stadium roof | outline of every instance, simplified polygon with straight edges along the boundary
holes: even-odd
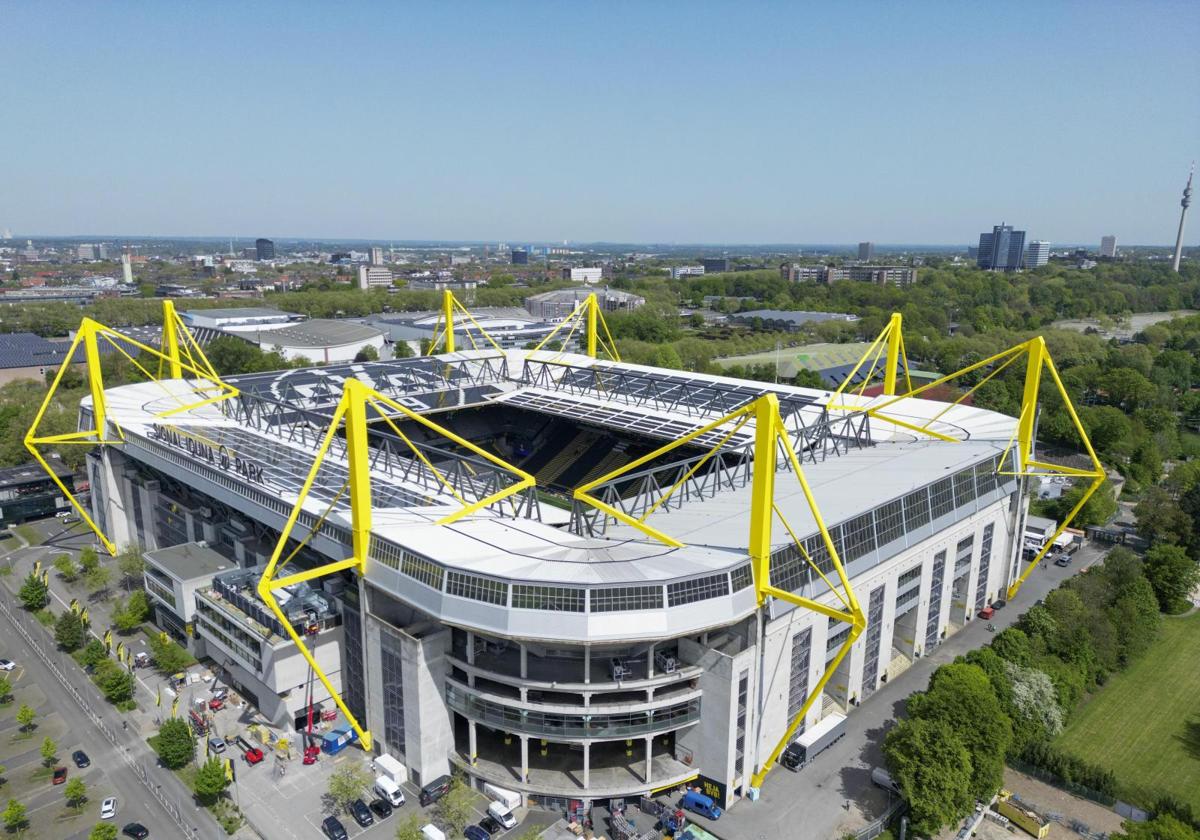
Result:
[[[181,311],[180,315],[186,319],[197,317],[224,319],[251,318],[280,317],[295,318],[301,317],[294,313],[267,307],[237,307],[235,308],[211,308]]]
[[[70,347],[69,342],[53,342],[29,332],[0,334],[0,368],[7,369],[39,366],[56,367],[62,363]]]
[[[297,324],[267,331],[260,331],[257,336],[260,343],[295,348],[323,348],[365,343],[382,336],[383,332],[376,328],[362,324],[343,320],[312,319]]]

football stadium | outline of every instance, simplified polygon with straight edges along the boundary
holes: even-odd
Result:
[[[147,367],[147,381],[108,388],[94,375],[72,442],[89,445],[90,521],[109,549],[140,544],[157,623],[215,666],[275,726],[300,729],[311,707],[336,716],[363,750],[398,757],[417,786],[454,771],[547,805],[624,798],[698,781],[723,807],[751,793],[789,744],[843,716],[997,599],[1011,598],[1037,563],[1021,556],[1029,476],[1061,469],[1037,460],[1034,442],[1037,393],[1058,380],[1040,337],[971,367],[978,383],[1017,362],[1026,373],[1026,402],[1016,418],[906,390],[899,315],[863,355],[864,385],[878,371],[882,394],[823,391],[621,363],[596,307],[585,300],[564,323],[561,341],[536,350],[454,346],[455,325],[471,318],[447,293],[444,328],[431,356],[222,378],[168,306],[162,348],[149,348],[86,320],[76,340],[92,359],[97,344],[113,344]],[[31,450],[55,440],[36,436],[27,437]],[[1096,471],[1066,472],[1098,483]]]

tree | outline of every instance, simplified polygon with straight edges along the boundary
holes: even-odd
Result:
[[[98,823],[93,827],[88,836],[88,840],[118,840],[118,829],[113,823]]]
[[[150,640],[149,647],[157,669],[164,674],[174,674],[186,668],[192,661],[191,655],[181,646],[160,634],[155,634]]]
[[[14,799],[10,799],[0,816],[9,832],[20,832],[27,824],[26,808],[22,803]]]
[[[395,840],[424,840],[424,835],[422,830],[425,820],[418,814],[411,814],[407,820],[398,825],[395,836]]]
[[[0,675],[0,704],[5,704],[12,700],[12,685],[7,675]]]
[[[53,562],[54,567],[64,581],[68,582],[72,582],[78,577],[79,569],[76,563],[70,555],[62,554],[56,557]]]
[[[135,544],[126,547],[120,554],[117,561],[118,570],[121,576],[123,586],[129,587],[142,579],[145,567],[145,562],[141,547]]]
[[[1171,614],[1182,612],[1189,606],[1189,596],[1200,582],[1200,566],[1190,558],[1181,546],[1166,544],[1160,544],[1151,547],[1145,556],[1144,568],[1146,577],[1154,591],[1162,611]]]
[[[1122,831],[1109,836],[1114,840],[1200,840],[1200,832],[1182,822],[1171,814],[1159,814],[1149,821],[1141,823],[1126,821],[1122,823]]]
[[[103,642],[97,639],[91,639],[83,648],[79,655],[79,659],[84,667],[89,667],[96,668],[102,662],[108,658],[107,650]]]
[[[887,734],[883,750],[888,769],[910,807],[910,814],[917,832],[932,837],[944,826],[954,822],[970,810],[973,800],[970,790],[970,780],[973,774],[970,753],[952,728],[944,722],[912,718],[898,722]]]
[[[996,635],[990,646],[999,656],[1007,661],[1017,665],[1027,665],[1032,657],[1030,639],[1025,632],[1015,627],[1009,627]]]
[[[29,731],[36,727],[35,721],[36,719],[36,711],[23,702],[18,709],[16,715],[16,719],[19,724],[22,731]]]
[[[399,340],[393,344],[393,358],[397,359],[408,358],[414,355],[412,349],[407,341]]]
[[[216,757],[211,757],[198,769],[195,779],[194,785],[196,793],[205,804],[213,804],[229,784],[223,761]]]
[[[362,796],[363,791],[374,781],[369,771],[361,763],[352,763],[334,770],[330,775],[328,785],[328,795],[340,811],[346,809],[350,803]]]
[[[472,806],[474,795],[472,791],[459,777],[454,776],[446,793],[437,801],[437,814],[441,822],[451,829],[451,833],[455,836],[462,835],[467,825],[471,823],[474,813]]]
[[[179,769],[192,760],[195,750],[195,737],[190,727],[183,719],[171,718],[163,722],[153,746],[163,764],[171,769]]]
[[[1111,484],[1106,480],[1089,498],[1077,514],[1071,527],[1083,527],[1091,525],[1101,525],[1109,521],[1117,513],[1117,505]],[[1078,481],[1055,502],[1051,509],[1051,513],[1058,521],[1062,521],[1073,509],[1087,489],[1087,482]]]
[[[79,565],[81,573],[85,573],[99,566],[99,557],[94,547],[88,546],[81,551],[79,559]]]
[[[68,804],[77,810],[82,807],[87,798],[87,789],[86,785],[82,779],[78,777],[74,777],[67,782],[64,790],[65,798]]]
[[[26,578],[19,591],[18,596],[22,605],[26,610],[35,611],[43,609],[49,602],[49,593],[48,588],[41,577],[35,575],[31,572]]]
[[[55,623],[55,641],[64,651],[71,652],[77,650],[83,645],[85,637],[85,629],[82,619],[79,614],[69,610],[61,613]]]
[[[113,609],[113,624],[121,633],[128,633],[140,626],[149,614],[149,605],[146,593],[142,589],[132,593],[127,600],[118,600]]]
[[[1155,486],[1147,489],[1141,500],[1134,507],[1138,533],[1153,545],[1157,543],[1187,544],[1194,524],[1165,489]]]
[[[362,363],[363,362],[379,361],[379,354],[377,349],[372,345],[364,345],[356,354],[354,358],[354,362]]]
[[[83,573],[83,580],[88,590],[93,594],[101,591],[107,588],[111,580],[111,570],[103,566],[97,565]]]
[[[49,767],[55,764],[57,760],[57,743],[47,735],[44,739],[40,748],[40,752],[44,766]]]
[[[129,671],[112,660],[105,659],[96,669],[95,680],[106,700],[114,704],[125,703],[133,699],[135,684],[133,676]]]
[[[1052,682],[1047,674],[1035,668],[1030,668],[1007,663],[1006,667],[1011,685],[1012,705],[1019,717],[1037,727],[1039,734],[1045,738],[1052,738],[1061,732],[1064,724],[1062,709],[1058,706],[1056,693]]]

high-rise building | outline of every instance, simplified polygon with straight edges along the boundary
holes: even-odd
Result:
[[[993,227],[992,233],[980,233],[977,262],[978,267],[986,270],[1001,271],[1014,271],[1020,269],[1024,260],[1025,241],[1026,231],[1015,231],[1011,226],[1003,224]]]
[[[77,246],[77,258],[85,260],[102,260],[107,259],[107,246],[100,243],[83,243]]]
[[[123,282],[127,285],[133,285],[133,276],[132,271],[131,256],[129,252],[126,252],[121,254],[121,258],[123,277]]]
[[[1184,190],[1181,202],[1181,213],[1172,265],[1173,270],[1178,273],[1180,264],[1184,230],[1187,210],[1190,206],[1193,191],[1192,187],[1192,183],[1194,171],[1194,161]]]
[[[1025,268],[1035,268],[1043,266],[1047,264],[1049,257],[1050,243],[1046,241],[1035,240],[1030,243],[1028,247],[1025,262]]]
[[[390,269],[378,266],[359,265],[358,270],[359,288],[363,290],[379,287],[391,287],[394,278]]]
[[[529,261],[529,254],[528,250],[521,248],[513,248],[510,253],[510,263],[513,265],[528,265]]]
[[[700,262],[703,267],[706,274],[721,273],[727,272],[731,270],[730,259],[723,257],[719,258],[702,258]]]
[[[603,274],[602,267],[570,267],[561,269],[562,279],[577,283],[582,283],[593,284],[601,282]]]
[[[1099,253],[1101,257],[1113,259],[1117,256],[1116,235],[1106,235],[1102,236]]]
[[[370,249],[370,263],[377,266],[384,265],[383,248],[379,246],[372,246]]]
[[[874,259],[874,242],[860,242],[858,245],[858,259],[861,261],[869,261]]]
[[[255,244],[255,253],[256,259],[260,261],[273,260],[275,257],[275,247],[273,241],[265,238],[257,238]]]

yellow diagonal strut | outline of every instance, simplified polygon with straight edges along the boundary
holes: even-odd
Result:
[[[337,407],[269,562],[256,586],[259,596],[276,617],[357,735],[364,750],[371,750],[372,736],[354,716],[315,659],[302,637],[286,618],[274,594],[276,590],[298,583],[348,570],[363,576],[370,551],[372,510],[367,414],[369,408],[374,410],[435,476],[446,493],[463,504],[462,508],[439,519],[437,524],[448,524],[534,485],[533,477],[355,379],[347,379]],[[339,429],[344,425],[349,478],[330,505],[331,508],[346,491],[349,499],[352,541],[350,557],[281,577],[276,576],[299,550],[284,554],[305,503]],[[517,481],[479,500],[470,501],[463,498],[384,412],[385,407],[411,419],[513,474]],[[316,533],[330,511],[326,510],[310,530],[302,545]]]

